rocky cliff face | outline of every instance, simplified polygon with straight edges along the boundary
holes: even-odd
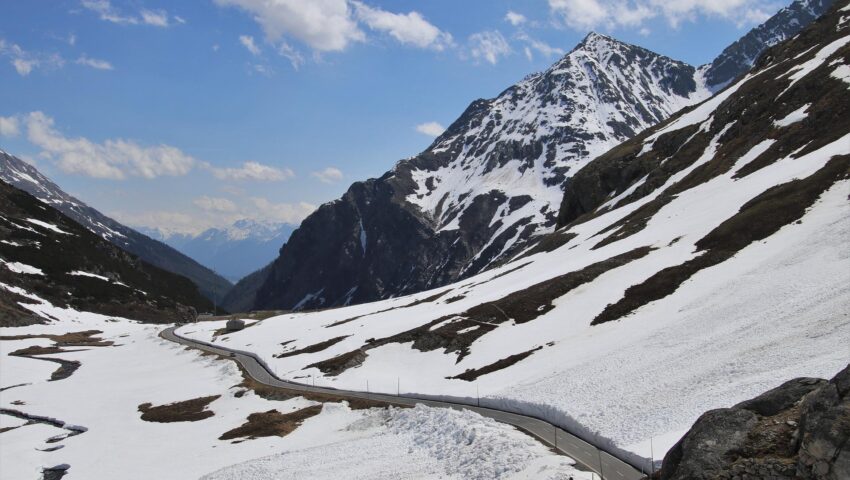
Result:
[[[197,285],[203,295],[211,299],[216,291],[219,296],[231,286],[229,282],[185,255],[159,241],[154,240],[108,217],[65,192],[33,166],[0,150],[0,180],[32,195],[46,204],[62,212],[69,217],[84,226],[96,235],[158,267],[188,278]]]
[[[322,206],[294,233],[255,294],[255,309],[306,309],[361,303],[441,286],[507,261],[554,229],[558,220],[558,205],[566,190],[575,186],[578,193],[593,189],[569,179],[596,157],[686,107],[707,98],[713,89],[749,68],[756,54],[810,22],[822,3],[808,1],[784,10],[750,34],[745,47],[726,49],[723,60],[699,69],[599,34],[589,34],[580,45],[546,71],[528,77],[493,99],[475,101],[425,153],[402,161],[382,177],[354,184],[341,199]],[[638,171],[626,168],[613,174],[624,177],[623,184],[632,184]],[[598,202],[592,195],[578,202]],[[711,89],[703,82],[710,77]],[[739,67],[727,67],[730,61]]]
[[[813,479],[836,480],[850,478],[850,373],[850,365],[829,381],[813,378],[800,378],[792,380],[751,400],[743,402],[733,407],[709,411],[700,417],[691,429],[668,453],[663,462],[662,468],[655,477],[663,480],[736,479],[758,478],[787,479]]]

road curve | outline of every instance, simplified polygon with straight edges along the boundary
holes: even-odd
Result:
[[[343,397],[373,400],[395,404],[412,406],[418,404],[441,408],[449,408],[469,410],[503,423],[514,426],[530,434],[549,447],[575,460],[578,468],[596,473],[605,480],[637,480],[646,476],[628,463],[604,451],[558,427],[539,419],[510,412],[458,403],[411,397],[407,395],[398,396],[311,386],[279,379],[252,353],[228,348],[190,339],[176,334],[176,327],[171,327],[161,331],[160,336],[167,340],[211,353],[228,356],[240,364],[253,379],[263,384],[296,392],[330,394]]]

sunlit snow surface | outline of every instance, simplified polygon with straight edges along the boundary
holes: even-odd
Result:
[[[792,154],[738,179],[734,174],[772,146],[772,139],[759,142],[726,173],[680,193],[654,215],[645,228],[619,241],[593,249],[607,234],[598,233],[657,197],[663,189],[571,228],[576,237],[560,249],[526,258],[441,289],[376,303],[313,313],[282,315],[221,339],[227,346],[255,351],[285,379],[314,376],[317,383],[352,389],[395,392],[399,383],[402,393],[474,399],[480,390],[484,403],[542,416],[579,433],[620,450],[648,457],[652,439],[658,459],[703,412],[745,400],[796,376],[831,377],[850,361],[850,205],[847,199],[850,181],[840,181],[825,193],[801,219],[761,241],[753,243],[719,265],[699,271],[670,296],[648,304],[620,320],[596,326],[589,324],[607,305],[618,301],[629,286],[637,285],[659,271],[695,257],[695,243],[768,188],[817,173],[833,156],[850,153],[850,134],[798,158]],[[331,378],[310,365],[367,346],[369,340],[389,337],[494,300],[549,279],[646,245],[657,248],[647,256],[610,271],[554,301],[554,309],[526,324],[505,323],[475,341],[462,361],[440,349],[421,353],[409,343],[391,343],[367,351],[365,363]],[[716,108],[740,87],[740,82],[670,123],[663,132],[694,125],[707,132]],[[448,378],[539,347],[543,348],[517,364],[480,377],[475,383]],[[668,186],[713,159],[722,131],[694,163],[668,180]],[[285,349],[299,349],[340,337],[346,338],[319,352],[274,358]],[[183,329],[182,333],[208,342],[219,323]],[[440,292],[447,292],[439,300],[407,306]],[[771,73],[769,67],[740,81]],[[659,135],[646,138],[644,151]],[[331,327],[333,323],[357,317],[352,321]]]
[[[20,328],[0,328],[0,335],[57,334],[95,329],[103,331],[102,338],[116,342],[112,347],[71,348],[83,351],[45,356],[79,361],[83,365],[67,379],[47,382],[57,364],[7,354],[33,345],[50,346],[52,341],[40,338],[0,342],[0,407],[52,418],[87,428],[85,433],[54,443],[45,443],[49,438],[68,433],[59,427],[31,423],[0,413],[0,428],[18,427],[0,434],[0,479],[39,479],[42,467],[70,464],[68,479],[192,479],[220,470],[206,478],[338,478],[341,471],[350,479],[399,478],[568,478],[590,478],[572,467],[570,458],[555,455],[523,433],[474,414],[427,408],[385,411],[380,409],[353,411],[345,404],[331,403],[287,437],[262,438],[236,443],[217,439],[223,433],[243,424],[249,414],[276,409],[283,413],[317,404],[299,397],[285,401],[267,401],[250,392],[236,398],[241,375],[233,362],[204,356],[157,337],[161,327],[41,305],[41,309],[60,319],[54,323]],[[163,424],[141,421],[138,406],[144,402],[159,405],[211,395],[222,395],[207,407],[216,415],[201,421]],[[58,445],[63,447],[53,452],[40,451]]]

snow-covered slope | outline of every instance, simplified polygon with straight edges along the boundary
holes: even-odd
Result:
[[[244,277],[268,264],[277,257],[282,246],[297,227],[293,225],[243,219],[226,228],[211,228],[197,235],[170,235],[164,232],[151,231],[148,235],[158,239],[200,263],[211,268],[232,282],[237,282]],[[224,295],[225,291],[219,291],[219,298]]]
[[[621,450],[647,457],[653,437],[656,458],[705,410],[735,404],[795,376],[829,376],[847,364],[850,341],[850,116],[850,85],[842,73],[850,63],[850,5],[842,0],[836,9],[791,40],[770,49],[750,74],[714,97],[600,156],[574,175],[559,218],[562,228],[515,261],[448,286],[410,296],[345,308],[274,317],[215,340],[260,354],[281,376],[295,380],[313,377],[317,384],[378,391],[426,394],[472,398],[480,391],[483,403],[534,413]],[[210,342],[218,323],[182,329],[182,334]]]
[[[55,308],[50,311],[60,320],[51,324],[19,328],[0,328],[0,479],[42,479],[42,469],[63,465],[69,478],[93,480],[116,478],[117,471],[122,479],[199,479],[232,479],[300,478],[337,479],[343,471],[348,480],[415,478],[472,479],[591,479],[591,474],[575,470],[569,458],[555,454],[529,436],[513,428],[469,412],[421,407],[413,409],[353,409],[343,402],[258,394],[244,385],[241,371],[230,361],[192,351],[158,337],[158,328],[123,319]],[[283,437],[256,431],[257,437],[222,439],[223,434],[244,425],[250,415],[273,411],[284,414],[311,408],[314,415],[294,425],[293,431]],[[148,403],[158,406],[200,398],[208,398],[203,417],[160,423],[143,419],[139,406]],[[63,335],[77,336],[94,331],[100,345],[81,345],[48,355],[21,356],[20,350],[52,349]],[[57,361],[80,364],[67,378],[51,380]],[[53,419],[53,424],[31,422],[15,414]]]
[[[402,161],[381,178],[355,183],[341,199],[325,205],[302,223],[271,268],[259,290],[240,289],[256,309],[322,308],[376,300],[438,287],[497,266],[553,229],[568,178],[597,156],[687,106],[700,101],[747,70],[763,49],[798,32],[828,6],[830,0],[799,0],[725,50],[715,63],[697,68],[599,34],[590,33],[580,45],[544,72],[530,75],[495,98],[475,101],[424,153]]]
[[[166,245],[150,238],[106,216],[67,193],[31,165],[0,150],[0,179],[19,189],[29,193],[38,199],[63,213],[104,239],[156,266],[188,278],[194,282],[205,296],[211,299],[214,291],[223,292],[231,286],[229,282],[185,255]]]

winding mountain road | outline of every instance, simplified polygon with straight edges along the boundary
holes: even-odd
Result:
[[[596,473],[605,480],[637,480],[646,476],[628,463],[543,420],[514,413],[470,405],[445,401],[417,398],[405,394],[401,396],[311,386],[279,379],[252,353],[228,348],[194,340],[178,335],[175,331],[177,327],[170,327],[161,332],[161,338],[183,345],[216,354],[229,357],[240,364],[254,380],[266,385],[295,392],[330,394],[343,397],[371,400],[409,406],[420,404],[432,407],[462,409],[472,411],[484,416],[516,427],[530,434],[546,445],[575,460],[578,468]]]

